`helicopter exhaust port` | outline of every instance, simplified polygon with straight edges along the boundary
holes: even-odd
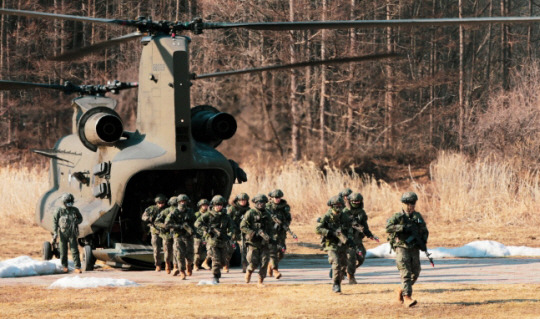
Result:
[[[215,108],[209,105],[200,105],[191,109],[192,136],[196,140],[216,148],[223,140],[231,138],[235,134],[237,127],[237,123],[234,117],[227,113],[220,112]]]
[[[120,140],[123,134],[123,124],[117,113],[113,110],[107,107],[96,107],[84,113],[78,124],[78,134],[81,141],[87,148],[93,151],[97,151],[97,146],[106,145],[110,145]]]

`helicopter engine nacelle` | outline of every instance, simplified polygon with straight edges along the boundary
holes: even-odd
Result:
[[[122,137],[123,131],[123,124],[118,114],[110,108],[106,107],[97,107],[89,110],[82,115],[78,123],[78,134],[81,141],[86,147],[93,151],[97,151],[97,146],[110,145],[118,141]]]
[[[209,105],[200,105],[191,109],[191,122],[192,126],[191,130],[193,138],[198,141],[209,145],[216,148],[222,141],[222,140],[231,138],[236,133],[237,125],[235,118],[231,115],[227,113],[220,112],[215,108]]]

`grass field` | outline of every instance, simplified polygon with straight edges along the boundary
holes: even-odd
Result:
[[[129,318],[188,318],[193,317],[216,318],[461,318],[465,317],[484,318],[538,318],[540,306],[540,285],[474,285],[440,284],[438,285],[417,285],[414,296],[419,302],[416,307],[408,309],[395,303],[393,290],[396,285],[366,285],[344,286],[342,295],[332,293],[329,285],[269,285],[263,288],[244,285],[199,286],[193,285],[165,286],[144,286],[129,288],[67,289],[50,289],[34,286],[8,286],[0,289],[0,318]]]

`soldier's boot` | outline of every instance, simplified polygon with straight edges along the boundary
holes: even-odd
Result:
[[[208,259],[206,258],[202,264],[201,267],[207,270],[210,270],[211,268],[208,264]]]
[[[252,271],[248,270],[247,271],[245,277],[246,284],[247,283],[249,283],[251,279]]]
[[[333,292],[337,293],[341,293],[341,288],[340,283],[334,283],[332,289]]]
[[[219,282],[219,277],[215,275],[213,278],[213,283],[218,284]]]
[[[358,283],[357,282],[355,278],[354,274],[347,274],[347,275],[349,282],[350,285],[354,285]]]
[[[277,268],[274,268],[273,271],[275,275],[275,279],[279,279],[283,276],[282,275],[278,270]]]
[[[200,269],[200,267],[196,264],[194,264],[193,268],[195,271],[199,271]]]
[[[78,274],[82,273],[82,270],[80,268],[76,268],[74,271],[74,273],[78,273]]]
[[[224,265],[223,267],[223,271],[226,273],[229,273],[229,266],[228,265]]]
[[[333,277],[333,270],[331,267],[329,273],[329,278],[332,279]]]
[[[397,295],[397,301],[401,304],[405,303],[404,302],[403,291],[401,288],[397,288],[396,287],[395,292]]]
[[[404,305],[407,307],[412,307],[416,305],[417,303],[418,302],[410,297],[412,296],[405,295],[407,296],[403,296],[404,301]]]
[[[273,277],[273,270],[271,265],[269,264],[267,268],[267,276],[269,277]]]
[[[161,270],[161,266],[157,265],[159,266],[156,266],[155,270],[156,272],[160,272]]]
[[[186,274],[184,270],[181,270],[180,272],[180,276],[181,280],[185,280],[186,278]]]
[[[193,265],[192,263],[188,263],[187,266],[187,276],[192,276]]]
[[[177,276],[180,272],[176,265],[175,264],[175,268],[174,266],[172,273],[172,276]]]
[[[167,274],[170,274],[171,272],[171,262],[166,262],[165,269]]]
[[[264,278],[260,276],[259,275],[258,282],[258,287],[264,287],[263,280],[264,282]]]
[[[62,272],[64,273],[68,273],[69,271],[69,269],[67,267],[63,267]]]
[[[246,273],[247,268],[247,264],[246,263],[242,263],[242,273]]]

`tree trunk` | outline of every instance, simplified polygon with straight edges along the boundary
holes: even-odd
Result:
[[[290,75],[290,93],[291,115],[292,126],[291,129],[291,141],[292,161],[298,161],[301,156],[301,152],[300,148],[299,111],[297,94],[297,83],[296,74],[295,70],[291,70]],[[295,37],[295,33],[290,31],[290,64],[296,63],[297,57],[296,58]],[[295,20],[294,4],[295,0],[289,0],[289,18],[291,22]]]
[[[393,141],[394,133],[394,121],[393,114],[394,110],[393,91],[393,72],[390,61],[385,64],[385,75],[386,79],[385,92],[385,117],[386,121],[385,125],[386,129],[384,143],[385,148],[394,148],[394,139]],[[386,31],[386,38],[387,52],[389,53],[393,51],[392,40],[392,28],[387,26]],[[391,0],[386,0],[386,19],[391,21],[392,15],[392,8]]]
[[[320,157],[325,159],[326,155],[326,136],[325,132],[326,126],[325,119],[325,115],[327,103],[326,92],[326,67],[321,65],[321,78],[320,101]],[[321,40],[321,60],[326,60],[326,41],[327,31],[323,29],[321,32],[322,37]],[[322,0],[322,21],[326,21],[327,9],[327,0]]]
[[[464,98],[464,52],[464,28],[460,24],[459,29],[459,94],[459,109],[458,140],[459,150],[463,152],[464,140],[463,142],[464,124],[465,111]],[[459,10],[459,18],[462,18],[462,0],[459,0],[458,6]]]
[[[347,106],[347,112],[345,132],[345,149],[350,151],[352,143],[352,134],[353,114],[354,96],[353,91],[356,78],[355,74],[356,68],[356,63],[351,63],[349,67],[349,81],[348,85]],[[350,51],[349,55],[353,57],[356,46],[356,30],[351,28],[350,32],[349,41]],[[352,20],[355,19],[355,14],[356,0],[351,0],[351,9],[349,18]]]

